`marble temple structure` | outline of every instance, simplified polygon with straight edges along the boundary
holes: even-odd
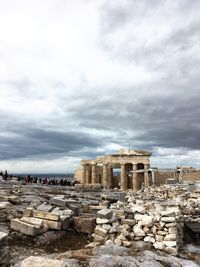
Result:
[[[81,160],[81,166],[82,166],[79,170],[79,174],[76,175],[76,179],[83,184],[100,184],[106,189],[110,189],[118,187],[123,191],[130,189],[136,192],[143,186],[148,187],[152,182],[150,167],[150,159],[151,153],[146,151],[140,150],[129,150],[121,149],[118,154],[107,155],[98,157],[93,160]],[[120,174],[118,177],[114,174],[120,170]]]

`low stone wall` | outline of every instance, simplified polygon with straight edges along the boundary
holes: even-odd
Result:
[[[88,247],[97,246],[103,244],[108,240],[110,240],[115,244],[127,247],[131,246],[134,241],[142,240],[145,242],[152,244],[155,249],[166,251],[173,254],[177,253],[182,241],[182,230],[181,213],[178,206],[168,207],[170,206],[164,206],[151,202],[145,202],[141,200],[134,200],[130,197],[127,204],[120,202],[111,205],[110,209],[104,209],[97,212],[97,218],[96,222],[97,224],[93,236],[93,243],[89,244]]]
[[[2,232],[0,232],[0,266],[2,267],[6,267],[10,266],[9,262],[10,262],[9,250],[7,242],[7,239],[8,235],[6,233]]]

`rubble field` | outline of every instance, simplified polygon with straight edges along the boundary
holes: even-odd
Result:
[[[19,267],[73,266],[110,267],[118,266],[129,267],[173,267],[200,266],[200,247],[197,233],[194,235],[184,228],[188,225],[200,225],[200,191],[189,192],[183,188],[174,188],[168,185],[146,188],[135,193],[131,191],[122,192],[118,190],[105,190],[101,191],[93,185],[82,190],[72,187],[46,186],[34,184],[23,185],[19,183],[5,182],[0,185],[0,267],[14,266]]]

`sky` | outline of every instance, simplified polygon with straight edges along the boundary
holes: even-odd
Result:
[[[185,165],[200,168],[200,4],[200,0],[41,0],[0,0],[0,169],[15,173],[72,172],[79,164],[81,159],[89,159],[97,156],[116,152],[121,148],[142,149],[152,152],[151,165],[162,168],[174,168],[178,165]]]

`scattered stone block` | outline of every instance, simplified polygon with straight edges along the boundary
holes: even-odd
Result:
[[[58,196],[60,197],[54,197],[49,200],[49,202],[50,204],[62,207],[66,207],[67,205],[68,200],[66,198],[65,200],[63,196]]]
[[[46,220],[59,221],[60,217],[61,216],[57,214],[53,214],[48,212],[43,211],[33,210],[33,217],[38,218],[44,219]]]
[[[98,218],[107,219],[111,219],[113,215],[113,211],[109,209],[103,209],[97,212],[97,216]]]
[[[164,245],[166,245],[168,247],[176,247],[177,244],[176,241],[163,241]]]
[[[176,239],[176,234],[169,234],[165,236],[164,241],[175,241]]]
[[[51,212],[53,210],[53,206],[48,204],[46,203],[48,202],[44,202],[44,203],[37,207],[37,210],[42,211]]]
[[[33,215],[33,208],[31,207],[27,207],[24,211],[23,213],[24,217],[32,217]]]
[[[153,245],[155,249],[162,250],[164,250],[166,247],[164,243],[162,242],[155,242]]]
[[[10,202],[0,202],[0,211],[2,209],[6,209],[11,207],[12,206]]]
[[[105,219],[97,218],[96,221],[97,224],[106,224],[110,222],[109,219]]]
[[[21,221],[29,224],[35,225],[39,227],[42,227],[43,225],[43,220],[38,218],[28,217],[23,217],[19,220]]]
[[[95,229],[95,232],[94,233],[98,235],[100,235],[104,237],[107,235],[108,231],[104,229],[98,225]]]
[[[45,224],[49,229],[56,230],[61,230],[62,226],[61,228],[62,225],[60,221],[55,221],[47,220],[43,219],[44,226]]]
[[[26,235],[35,236],[39,235],[43,233],[43,228],[39,226],[30,224],[19,220],[20,219],[12,219],[11,222],[11,229],[18,231]]]
[[[171,223],[176,221],[175,217],[162,217],[161,220],[162,222],[166,222]]]

